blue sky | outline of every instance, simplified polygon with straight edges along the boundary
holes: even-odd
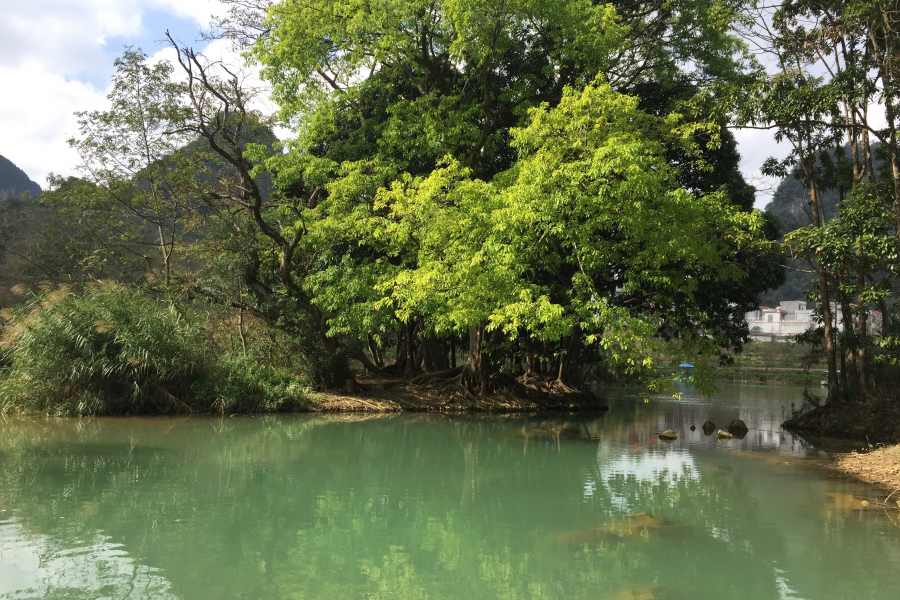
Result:
[[[194,19],[156,8],[148,10],[142,14],[140,31],[135,35],[119,35],[108,37],[102,45],[106,59],[105,63],[85,64],[83,72],[73,73],[72,79],[90,83],[101,90],[106,87],[112,74],[112,62],[129,46],[142,49],[147,55],[152,55],[165,48],[168,42],[165,38],[165,32],[169,31],[175,39],[198,50],[204,49],[207,44],[200,36],[201,24]]]

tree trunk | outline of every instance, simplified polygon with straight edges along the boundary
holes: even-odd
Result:
[[[816,270],[818,274],[820,287],[820,297],[822,304],[825,345],[828,373],[828,401],[835,400],[839,397],[836,352],[834,341],[833,323],[827,274],[823,266],[816,260]],[[815,169],[815,156],[807,156],[801,144],[798,149],[801,158],[800,163],[809,186],[810,205],[812,210],[814,227],[823,227],[825,223],[824,211],[818,191]]]
[[[360,361],[367,372],[371,373],[376,374],[381,372],[380,368],[373,363],[363,351],[360,351],[353,356]]]
[[[846,391],[853,390],[854,395],[858,395],[860,388],[860,383],[859,372],[856,359],[857,358],[852,308],[848,302],[842,302],[842,316],[844,331],[842,347],[842,358],[846,355],[846,361],[842,364],[841,377]]]
[[[865,285],[865,279],[864,275],[858,275],[857,278],[859,314],[858,321],[858,354],[859,376],[860,383],[859,388],[859,401],[869,402],[869,376],[867,347],[868,343],[868,309],[861,295]]]
[[[416,368],[415,362],[414,343],[414,326],[412,321],[408,321],[404,324],[405,340],[405,368],[404,370],[407,375],[413,374]]]
[[[487,369],[486,358],[483,353],[485,330],[483,326],[469,327],[469,346],[468,359],[463,368],[461,376],[461,380],[468,392],[478,395],[484,394],[487,390],[487,380],[488,376]]]
[[[383,359],[377,343],[373,337],[370,334],[367,338],[367,342],[368,348],[371,354],[376,366],[380,369],[384,369]]]
[[[567,385],[573,385],[573,374],[574,366],[578,364],[578,360],[580,353],[580,336],[581,334],[580,327],[576,325],[571,334],[567,346],[560,359],[560,363],[557,380],[560,384]]]

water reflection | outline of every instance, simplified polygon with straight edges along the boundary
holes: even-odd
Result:
[[[784,388],[726,388],[717,399],[644,400],[628,391],[609,392],[612,410],[602,415],[444,417],[431,415],[206,419],[0,420],[0,511],[0,598],[414,598],[788,598],[893,598],[900,532],[883,512],[858,509],[873,499],[871,488],[832,477],[815,466],[824,455],[779,430]],[[704,435],[699,426],[708,419],[722,426],[739,417],[751,428],[745,439],[721,443]],[[668,445],[657,439],[663,429],[675,429],[679,439]]]
[[[96,598],[171,599],[170,585],[155,569],[140,564],[130,557],[120,544],[111,543],[110,539],[101,535],[91,544],[75,547],[47,536],[30,534],[15,520],[0,521],[0,598],[65,598],[69,599]]]

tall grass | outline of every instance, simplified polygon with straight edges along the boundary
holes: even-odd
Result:
[[[101,283],[78,295],[64,287],[38,294],[16,311],[3,314],[8,324],[0,336],[0,350],[7,365],[0,372],[0,412],[21,412],[69,415],[133,414],[179,412],[232,412],[265,411],[302,407],[305,390],[296,379],[267,366],[221,356],[211,347],[203,321],[190,315],[174,298],[163,302],[140,290],[113,283]]]

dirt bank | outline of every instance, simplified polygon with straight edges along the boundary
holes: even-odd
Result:
[[[871,444],[893,444],[900,443],[900,408],[893,406],[881,407],[864,404],[846,404],[830,403],[793,417],[783,423],[784,429],[821,436],[864,440]]]
[[[864,453],[841,454],[833,455],[830,465],[833,469],[850,476],[878,485],[894,495],[888,497],[888,504],[900,506],[900,452],[900,445],[897,445]]]
[[[600,410],[608,408],[592,393],[557,386],[550,380],[532,379],[524,383],[521,378],[497,391],[481,395],[469,394],[451,379],[426,380],[384,376],[359,377],[342,393],[316,393],[311,395],[316,410],[326,412],[395,412],[399,411],[438,412],[519,412],[544,411]]]

